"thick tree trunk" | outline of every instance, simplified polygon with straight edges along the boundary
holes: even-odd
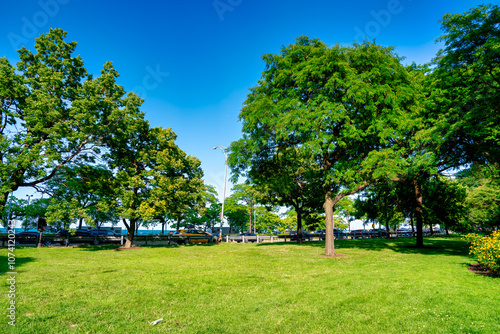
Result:
[[[79,225],[78,229],[82,229],[83,219],[84,218],[80,218],[79,221]]]
[[[297,240],[298,244],[303,244],[303,240],[302,225],[302,215],[300,211],[296,207],[297,219]]]
[[[414,178],[413,181],[415,191],[415,195],[416,203],[415,201],[416,223],[417,231],[416,240],[416,247],[420,248],[424,247],[423,242],[423,198],[422,194],[421,185],[417,178]]]
[[[335,250],[333,230],[334,226],[333,217],[333,207],[334,203],[331,197],[331,192],[327,192],[325,196],[325,201],[323,207],[325,212],[326,218],[325,244],[325,256],[335,256]]]
[[[132,246],[135,232],[136,222],[135,220],[129,220],[130,224],[127,223],[125,219],[123,219],[123,222],[125,226],[127,229],[127,236],[125,246],[125,248],[129,248]]]
[[[390,228],[389,224],[390,226],[388,219],[386,222],[386,239],[389,239],[390,237]]]

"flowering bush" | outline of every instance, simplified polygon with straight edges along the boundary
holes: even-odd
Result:
[[[479,235],[475,234],[467,234],[463,239],[467,240],[470,244],[470,249],[469,254],[473,255],[478,262],[485,267],[495,272],[500,273],[500,231],[495,231],[491,234],[483,237]]]

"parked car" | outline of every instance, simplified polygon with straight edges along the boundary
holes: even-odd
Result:
[[[397,229],[396,231],[396,235],[399,237],[412,237],[413,235],[412,231],[408,229]]]
[[[65,229],[62,229],[58,231],[55,234],[55,236],[60,237],[65,237],[70,235],[70,232],[69,231]]]
[[[369,232],[370,237],[375,238],[379,238],[379,237],[383,238],[387,237],[387,231],[384,229],[371,229],[367,232]]]
[[[190,229],[184,229],[179,231],[178,230],[179,234],[178,235],[185,238],[184,241],[186,244],[190,242],[193,243],[204,243],[215,242],[217,241],[217,237],[207,232],[201,231],[202,230]]]
[[[304,236],[308,236],[311,234],[308,231],[304,230],[302,230],[302,235]],[[297,235],[298,231],[297,233],[297,230],[292,230],[294,231],[290,231],[289,234],[290,235]]]
[[[15,245],[18,246],[21,244],[38,244],[40,235],[40,232],[34,231],[27,231],[23,232],[20,232],[15,234]],[[42,235],[42,243],[47,246],[51,245],[51,241],[49,240],[44,240]]]
[[[346,231],[339,229],[334,228],[333,231],[334,239],[345,239],[348,237],[348,233]],[[322,240],[324,240],[326,239],[326,230],[320,230],[315,233],[319,235]]]
[[[355,239],[360,238],[368,238],[370,237],[369,232],[363,229],[359,229],[357,230],[353,230],[350,232],[351,238]]]
[[[238,237],[241,237],[239,238],[232,239],[237,242],[241,242],[243,241],[243,237],[245,237],[245,241],[250,242],[256,242],[257,240],[257,235],[253,233],[248,232],[245,232],[243,233],[238,234]]]
[[[89,236],[90,234],[90,230],[82,229],[77,229],[74,235],[77,236]]]
[[[239,236],[257,236],[256,234],[248,232],[244,232],[246,233],[241,233],[237,235]]]
[[[338,229],[334,228],[333,231],[335,240],[336,239],[346,239],[348,236],[348,234],[343,230]]]
[[[96,236],[111,236],[120,237],[121,235],[111,230],[92,230],[88,233],[91,235]]]

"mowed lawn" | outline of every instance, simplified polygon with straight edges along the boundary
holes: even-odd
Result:
[[[466,267],[475,261],[468,255],[467,245],[457,237],[425,238],[426,249],[415,249],[413,238],[390,239],[341,240],[336,242],[337,253],[345,256],[329,258],[323,256],[324,242],[313,242],[300,245],[290,243],[258,244],[234,244],[144,247],[132,250],[116,250],[110,247],[39,248],[16,248],[16,327],[7,325],[7,249],[0,249],[2,286],[0,333],[287,333],[500,333],[500,278],[487,277],[469,272]],[[155,326],[149,323],[161,318],[162,322]]]

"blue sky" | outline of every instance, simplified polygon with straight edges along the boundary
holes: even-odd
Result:
[[[138,93],[146,100],[142,108],[152,126],[171,127],[178,135],[177,143],[180,148],[201,160],[206,183],[214,185],[222,198],[224,170],[224,154],[219,150],[211,150],[215,145],[227,146],[241,137],[241,125],[238,121],[238,115],[249,88],[255,85],[264,69],[262,54],[279,52],[281,46],[292,43],[300,34],[315,37],[330,45],[339,44],[348,45],[366,36],[385,46],[395,46],[398,54],[407,58],[406,62],[429,62],[441,46],[434,41],[442,34],[439,21],[444,14],[463,12],[482,3],[478,1],[434,1],[420,0],[345,1],[321,0],[297,1],[227,0],[103,1],[51,0],[27,1],[3,1],[0,5],[0,56],[6,56],[13,64],[18,61],[16,50],[23,46],[32,49],[35,37],[52,27],[62,28],[68,32],[67,40],[79,42],[75,53],[81,55],[89,72],[98,75],[105,61],[112,61],[120,75],[119,82],[126,90]]]

